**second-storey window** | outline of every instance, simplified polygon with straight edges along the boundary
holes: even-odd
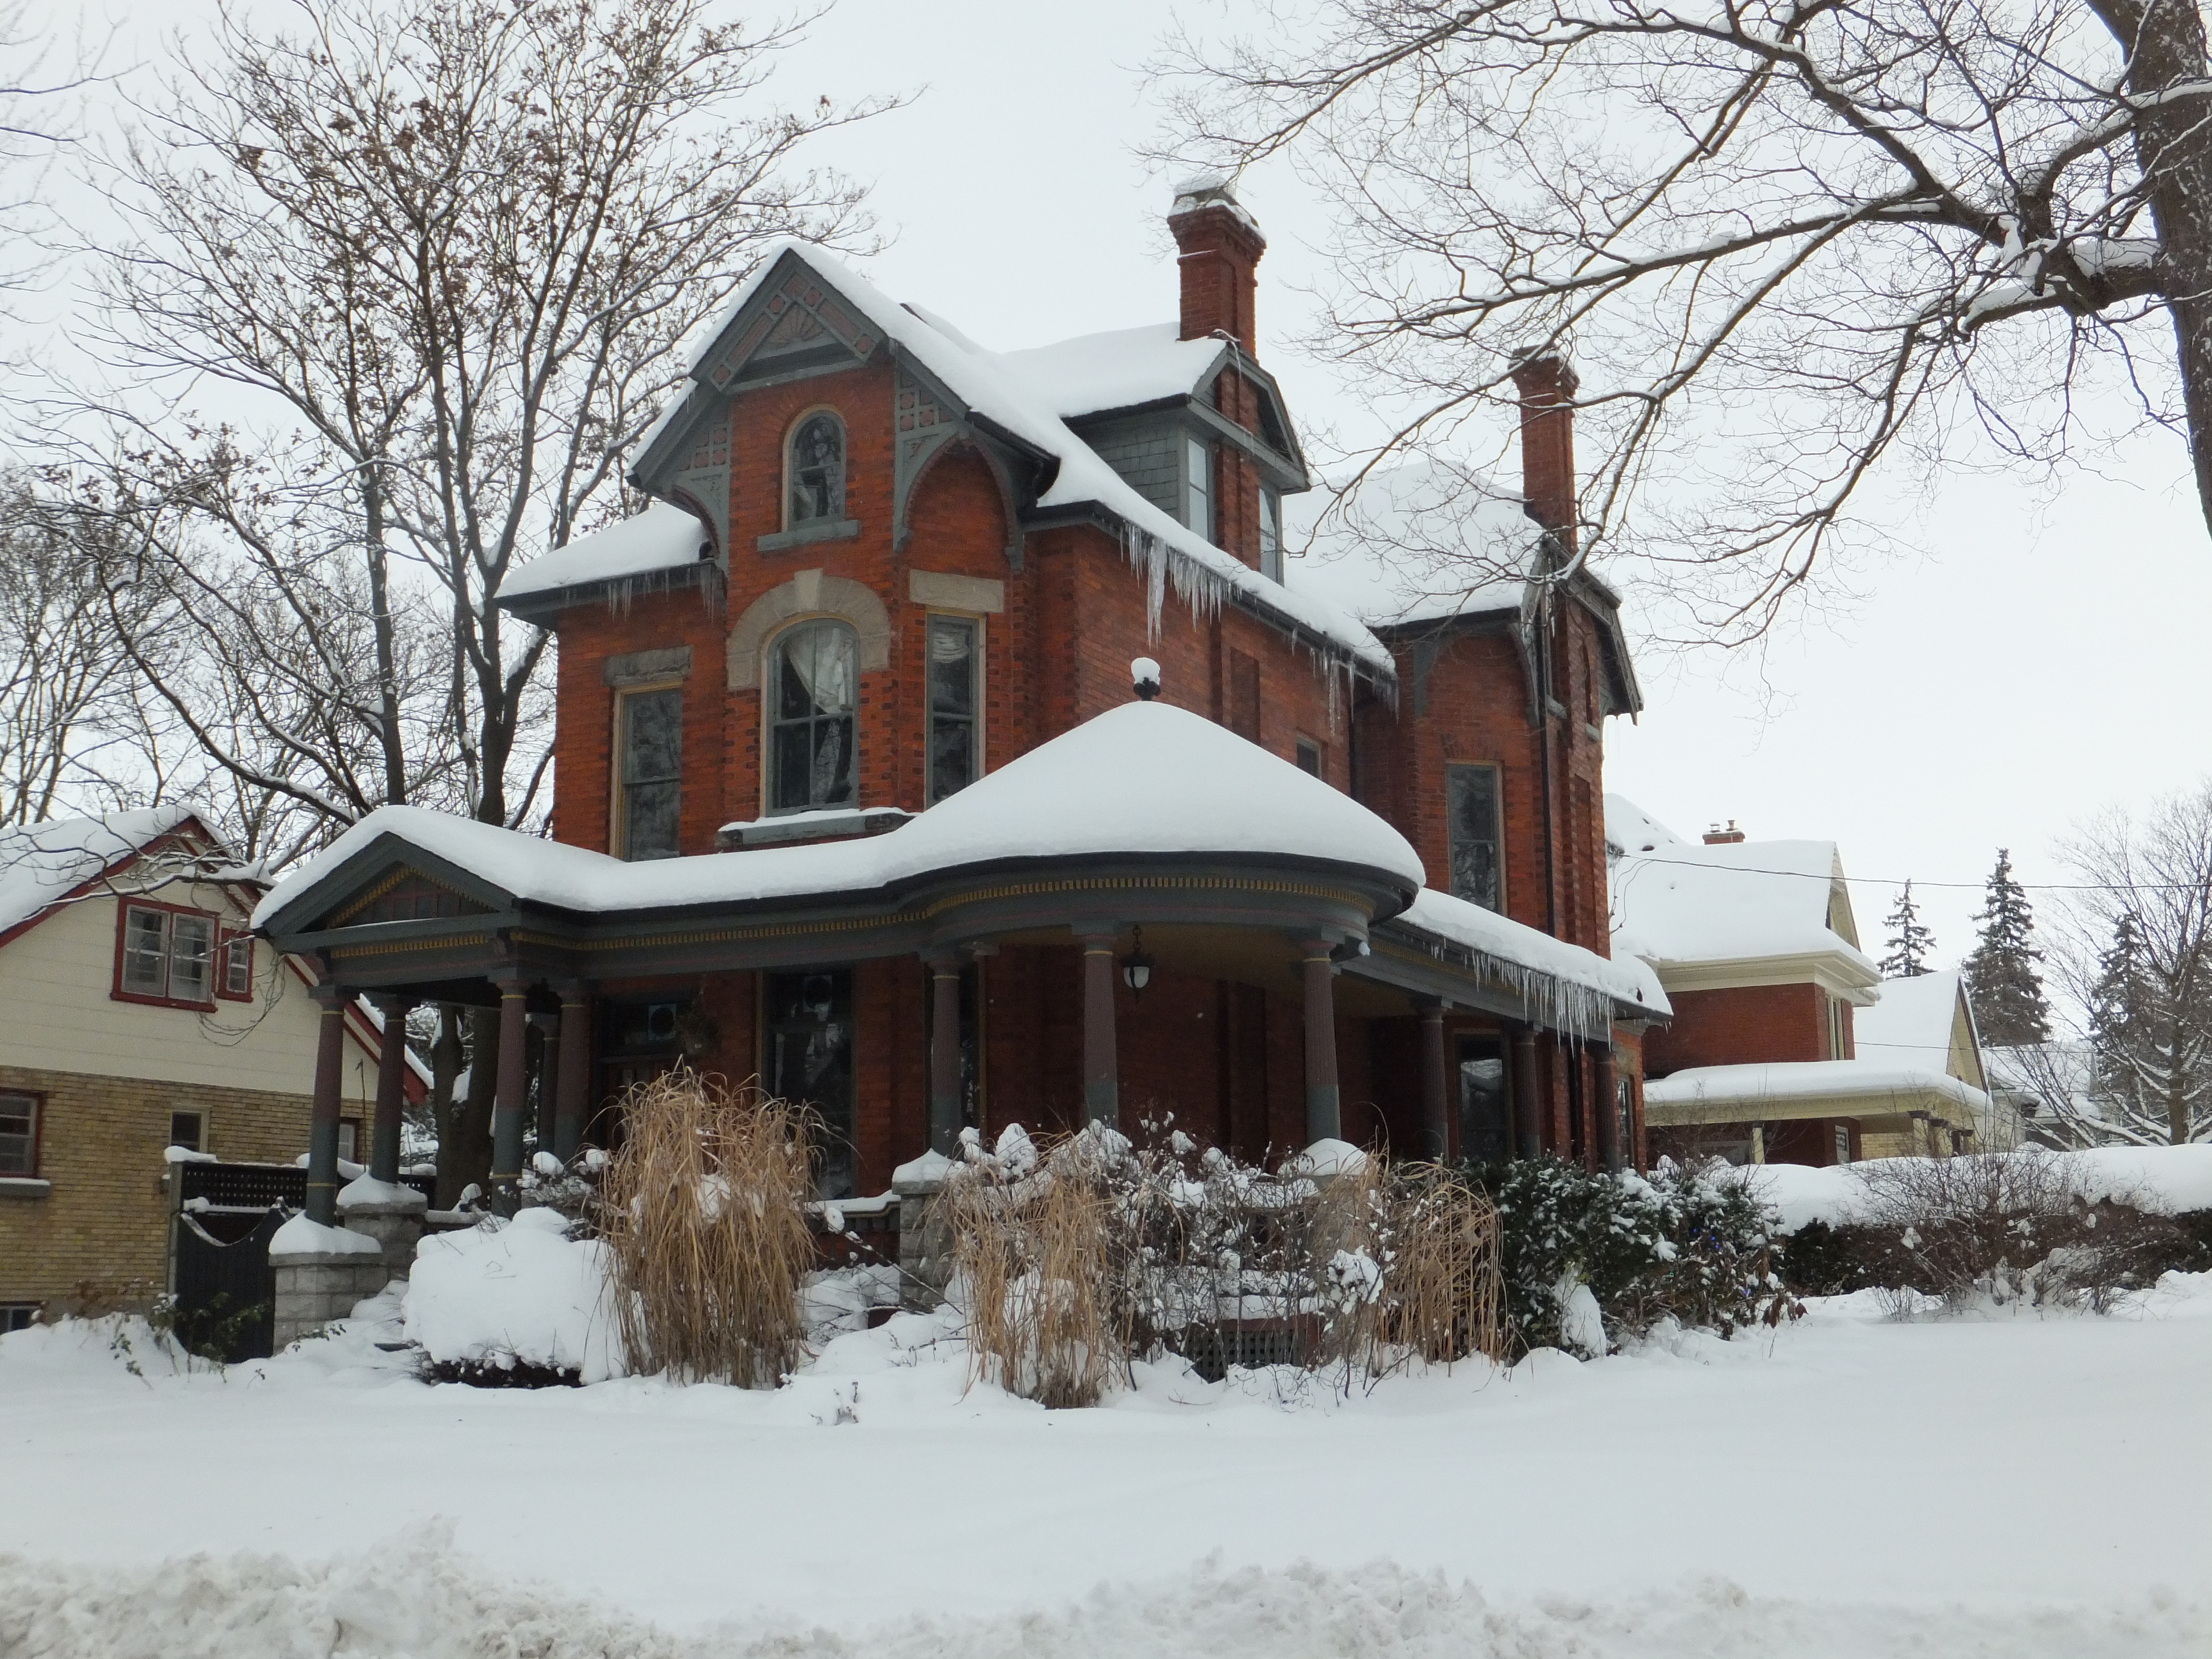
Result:
[[[1196,438],[1187,439],[1185,469],[1185,523],[1197,534],[1212,540],[1213,534],[1213,516],[1212,509],[1212,452],[1210,447]]]
[[[1279,517],[1279,499],[1274,491],[1262,487],[1259,497],[1259,512],[1261,569],[1262,574],[1279,583],[1284,580]]]
[[[125,903],[116,987],[124,996],[199,1006],[211,1001],[214,991],[216,921],[212,915],[147,904]]]
[[[1486,765],[1453,765],[1448,768],[1449,852],[1452,894],[1458,897],[1494,910],[1504,910],[1500,789],[1498,768]]]
[[[928,675],[927,805],[946,798],[973,782],[981,771],[978,711],[981,671],[980,625],[974,618],[933,615],[928,618]]]
[[[769,811],[787,812],[854,804],[855,799],[858,640],[854,629],[842,623],[817,622],[794,628],[777,640],[770,661]]]
[[[27,1093],[0,1093],[0,1176],[36,1177],[37,1167],[39,1097]]]
[[[618,724],[621,749],[617,816],[623,857],[635,861],[677,856],[679,851],[682,698],[680,687],[623,693],[618,704]]]
[[[226,933],[222,935],[219,961],[218,996],[232,1000],[252,1000],[254,939],[250,933]]]
[[[794,428],[789,444],[787,528],[793,529],[811,522],[841,520],[844,516],[846,465],[844,428],[836,414],[823,410],[807,416]]]

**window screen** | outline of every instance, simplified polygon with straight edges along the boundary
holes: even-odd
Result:
[[[223,942],[221,963],[222,994],[230,999],[246,1000],[251,998],[252,985],[253,939],[251,935],[235,934],[227,937]]]
[[[844,432],[842,422],[833,414],[824,411],[807,417],[793,433],[789,459],[789,524],[793,527],[810,522],[842,520],[844,515],[845,461]]]
[[[1497,768],[1480,765],[1454,765],[1448,770],[1451,891],[1455,896],[1494,910],[1503,909],[1499,783]]]
[[[176,913],[170,918],[169,998],[177,1001],[202,1002],[212,1000],[216,927],[213,917]]]
[[[794,629],[778,641],[773,662],[770,806],[774,811],[792,811],[852,804],[855,794],[855,714],[857,703],[857,635],[842,623],[823,623]]]
[[[1214,532],[1211,503],[1212,484],[1212,453],[1209,446],[1196,439],[1188,439],[1186,459],[1186,525],[1194,532],[1212,540]]]
[[[929,714],[927,800],[933,805],[972,783],[981,770],[978,736],[979,627],[975,619],[933,615],[928,620],[928,664]]]
[[[679,851],[682,690],[674,689],[629,694],[623,698],[623,853],[629,860],[651,860],[677,856]]]
[[[35,1175],[39,1101],[36,1097],[25,1094],[0,1093],[0,1176],[29,1177]]]

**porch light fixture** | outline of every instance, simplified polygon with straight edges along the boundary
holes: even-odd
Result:
[[[1161,689],[1161,669],[1157,660],[1146,657],[1133,659],[1130,665],[1134,695],[1139,701],[1149,702],[1158,697]]]
[[[1153,958],[1143,950],[1141,926],[1133,930],[1132,951],[1121,960],[1121,975],[1136,1000],[1139,1000],[1150,981],[1155,963]]]

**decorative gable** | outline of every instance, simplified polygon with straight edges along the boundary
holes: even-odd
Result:
[[[327,925],[333,927],[452,919],[490,913],[490,907],[415,869],[400,867],[330,916]]]
[[[729,392],[750,377],[745,371],[759,360],[759,372],[778,374],[817,367],[830,368],[867,361],[880,343],[879,337],[800,262],[793,260],[792,269],[751,307],[725,348],[702,365],[699,379],[716,391]]]

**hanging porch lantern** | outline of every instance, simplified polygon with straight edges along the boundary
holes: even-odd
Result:
[[[1122,959],[1121,972],[1125,984],[1131,989],[1133,998],[1140,1001],[1143,992],[1149,984],[1155,964],[1154,960],[1142,947],[1142,931],[1140,926],[1133,929],[1132,951]]]

